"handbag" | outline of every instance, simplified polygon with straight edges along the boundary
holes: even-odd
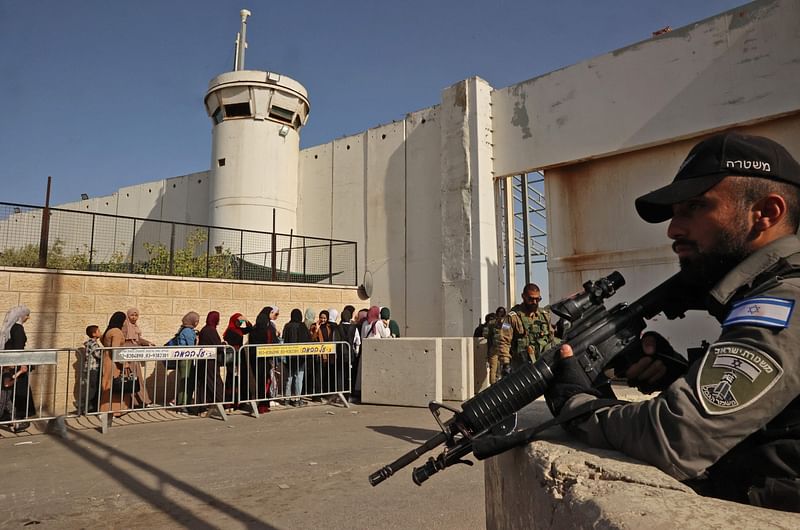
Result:
[[[126,375],[122,374],[113,378],[111,386],[112,393],[119,394],[134,393],[138,393],[140,389],[139,379],[133,374]]]

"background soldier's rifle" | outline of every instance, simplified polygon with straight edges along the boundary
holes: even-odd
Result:
[[[429,458],[424,465],[413,470],[412,479],[419,486],[432,475],[456,463],[473,464],[463,458],[474,451],[473,443],[489,437],[493,431],[507,432],[516,412],[544,394],[555,375],[561,344],[569,344],[588,378],[597,386],[609,383],[604,371],[612,362],[640,352],[639,337],[646,326],[645,321],[662,312],[671,319],[683,316],[686,310],[700,307],[692,303],[688,290],[684,288],[677,274],[630,304],[618,304],[608,311],[602,303],[626,283],[620,272],[615,272],[606,277],[584,283],[583,291],[549,306],[551,311],[569,324],[562,336],[563,342],[546,350],[535,363],[525,365],[465,402],[460,411],[435,402],[430,403],[431,411],[442,431],[418,447],[370,475],[369,480],[374,487],[435,447],[444,444],[445,448],[438,456]],[[504,451],[522,442],[519,436],[508,436],[508,443],[492,444],[476,454],[481,459]],[[440,415],[443,408],[454,414],[449,420],[443,422]]]

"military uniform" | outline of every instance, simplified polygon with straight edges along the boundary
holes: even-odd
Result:
[[[512,359],[511,349],[515,336],[521,335],[525,333],[522,322],[519,317],[512,312],[508,314],[502,319],[498,319],[494,325],[484,327],[484,337],[488,339],[489,347],[490,384],[494,384],[510,364]]]
[[[534,362],[540,354],[556,341],[550,319],[550,314],[548,310],[540,308],[530,313],[526,312],[524,305],[518,304],[512,308],[509,314],[520,320],[524,332],[516,335],[514,340],[512,362],[515,369],[524,364]]]
[[[708,312],[720,321],[723,332],[701,359],[694,362],[686,374],[654,399],[602,409],[570,428],[592,446],[615,448],[658,467],[679,480],[700,479],[689,483],[701,492],[730,500],[779,509],[800,512],[800,311],[792,311],[800,295],[800,240],[793,235],[781,238],[758,250],[734,268],[710,291],[706,305]],[[585,393],[571,398],[561,411],[565,414],[592,398]]]

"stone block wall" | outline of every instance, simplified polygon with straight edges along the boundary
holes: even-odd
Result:
[[[201,313],[201,327],[209,310],[221,312],[220,335],[233,313],[240,312],[253,322],[261,309],[267,305],[280,307],[280,317],[277,322],[279,330],[289,319],[291,310],[313,308],[316,312],[333,307],[339,311],[347,304],[360,308],[368,306],[370,301],[361,300],[355,287],[254,282],[229,280],[145,276],[120,274],[0,267],[0,315],[4,316],[9,308],[23,303],[31,309],[31,317],[24,327],[28,338],[27,349],[67,349],[81,347],[86,338],[84,329],[93,323],[104,330],[112,313],[136,306],[140,312],[139,324],[144,337],[157,344],[163,344],[172,337],[180,325],[182,316],[189,311]],[[75,353],[60,352],[58,365],[40,367],[32,378],[34,399],[43,416],[68,412],[76,393],[75,387],[77,366]]]
[[[112,313],[136,306],[140,312],[139,325],[145,337],[157,344],[165,343],[180,326],[181,318],[188,311],[197,311],[201,316],[201,326],[208,311],[216,310],[221,313],[221,330],[232,313],[240,312],[253,322],[261,309],[267,305],[278,306],[281,314],[277,322],[279,329],[286,323],[293,308],[318,310],[332,308],[340,310],[348,303],[359,308],[368,306],[368,301],[360,300],[355,287],[254,282],[226,280],[146,276],[0,267],[0,313],[4,314],[11,307],[22,303],[31,309],[31,317],[25,327],[28,338],[28,348],[70,348],[80,346],[85,339],[85,326],[92,324],[105,328]]]

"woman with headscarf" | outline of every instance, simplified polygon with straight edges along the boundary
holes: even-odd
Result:
[[[400,338],[400,331],[398,323],[395,320],[391,319],[391,313],[389,307],[383,307],[380,311],[380,317],[384,324],[389,330],[391,338]]]
[[[318,324],[317,313],[313,308],[306,308],[304,315],[304,323],[309,330],[312,340],[316,333]]]
[[[285,382],[284,403],[296,406],[300,406],[306,403],[300,399],[295,399],[290,401],[291,395],[298,396],[302,394],[304,374],[305,372],[305,356],[300,355],[286,356],[285,361],[286,365],[283,370],[285,376]],[[298,309],[292,309],[290,317],[290,321],[284,326],[282,336],[285,343],[302,343],[311,342],[311,337],[308,328],[303,321],[303,313]],[[294,394],[291,392],[294,386]]]
[[[242,370],[242,366],[246,368],[246,363],[241,348],[244,343],[244,336],[249,334],[252,330],[252,325],[242,314],[237,312],[230,317],[228,325],[223,334],[223,341],[234,348],[234,357],[238,359],[238,367],[235,366],[234,359],[226,363],[226,372],[225,387],[226,399],[238,406],[238,394],[236,390],[236,382],[240,376],[236,369]],[[248,372],[241,372],[246,375]]]
[[[329,394],[335,390],[334,380],[336,375],[335,364],[331,361],[335,361],[336,355],[332,356],[328,354],[321,354],[314,356],[314,365],[313,382],[314,392],[320,394]],[[318,324],[316,334],[312,336],[312,339],[318,342],[332,342],[341,340],[338,326],[335,322],[335,317],[339,316],[336,309],[320,311],[318,318]],[[330,316],[330,311],[334,311],[334,320]]]
[[[126,377],[129,370],[125,363],[113,362],[112,357],[112,349],[102,350],[101,360],[100,395],[100,411],[103,412],[123,410],[130,407],[130,392],[114,393],[113,379]],[[102,345],[107,348],[119,348],[124,346],[125,338],[121,330],[127,317],[125,313],[117,311],[110,317],[108,325],[101,338]]]
[[[389,329],[384,324],[380,317],[380,308],[377,306],[372,306],[368,312],[366,320],[362,325],[361,335],[363,339],[374,338],[389,338],[391,335]]]
[[[200,379],[205,381],[204,385],[196,391],[195,403],[222,403],[224,399],[224,384],[219,372],[220,361],[224,363],[224,347],[218,347],[217,357],[197,362]],[[220,320],[220,313],[216,311],[210,311],[207,316],[205,325],[198,334],[198,346],[222,346],[223,342],[217,330]]]
[[[269,412],[269,395],[271,380],[271,371],[273,367],[269,357],[257,357],[257,348],[249,348],[248,356],[251,368],[256,372],[250,375],[255,379],[255,386],[249,393],[250,399],[258,399],[258,407],[259,413]],[[273,315],[277,318],[278,309],[267,305],[258,314],[255,325],[250,333],[249,344],[256,345],[265,345],[279,342],[276,329],[273,323]]]
[[[126,320],[123,326],[122,331],[125,341],[124,345],[133,347],[144,346],[152,346],[155,344],[142,337],[141,331],[137,323],[139,318],[139,309],[131,307],[126,311]],[[152,401],[149,396],[145,382],[145,366],[143,362],[130,362],[128,363],[139,382],[139,390],[132,395],[132,404],[133,408],[142,408],[151,405]]]
[[[0,416],[0,421],[25,419],[36,414],[32,392],[30,388],[28,371],[33,368],[29,366],[4,366],[0,369],[2,373],[2,389],[0,397]],[[29,318],[31,312],[24,304],[11,308],[7,313],[0,331],[0,344],[4,345],[4,350],[23,350],[27,342],[27,337],[23,325]],[[13,428],[14,432],[21,432],[30,427],[30,422],[18,422]]]
[[[179,360],[177,363],[177,393],[176,406],[185,407],[190,404],[195,389],[196,369],[194,360]],[[197,312],[191,311],[182,317],[181,327],[177,337],[177,342],[179,346],[195,346],[197,343],[197,333],[195,329],[199,323],[200,316]]]

